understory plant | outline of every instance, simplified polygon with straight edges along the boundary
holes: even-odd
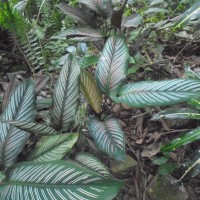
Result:
[[[0,142],[0,161],[1,171],[6,175],[0,186],[0,196],[2,200],[13,199],[55,199],[113,199],[117,194],[121,188],[122,182],[113,178],[106,167],[92,155],[77,153],[73,159],[66,158],[67,154],[78,139],[78,133],[70,133],[79,102],[79,88],[94,112],[87,120],[87,125],[92,141],[103,154],[120,161],[125,160],[125,136],[118,120],[113,117],[103,115],[102,110],[102,95],[105,98],[111,98],[116,102],[122,102],[128,105],[136,107],[171,105],[179,102],[183,102],[199,96],[200,81],[193,79],[180,79],[160,81],[147,81],[122,85],[126,77],[128,54],[128,49],[123,36],[117,35],[113,35],[108,38],[100,57],[96,71],[95,78],[88,72],[80,68],[78,61],[74,55],[69,54],[62,69],[54,90],[52,107],[49,124],[39,124],[35,122],[36,107],[36,101],[34,81],[31,78],[20,84],[12,94],[1,116],[0,131],[1,129]],[[30,134],[34,134],[39,138],[35,147],[23,162],[16,164],[18,155],[23,150],[25,145],[29,139]],[[79,134],[83,134],[80,130]]]
[[[34,79],[30,78],[19,84],[11,96],[1,116],[0,131],[0,165],[1,173],[6,176],[1,179],[0,190],[0,200],[22,200],[55,199],[59,200],[70,199],[113,199],[117,194],[122,186],[122,182],[115,179],[110,173],[103,163],[102,163],[93,156],[85,153],[78,153],[71,159],[66,157],[78,139],[78,133],[70,133],[75,115],[76,115],[78,104],[80,83],[79,85],[80,68],[76,59],[73,55],[69,55],[67,61],[63,67],[54,90],[53,98],[53,102],[49,124],[39,124],[35,122],[36,108],[36,96]],[[18,155],[21,153],[30,137],[31,134],[35,134],[38,140],[34,148],[26,158],[20,159],[24,161],[16,164]]]
[[[57,34],[54,38],[71,39],[82,42],[92,42],[97,46],[103,47],[99,60],[95,69],[95,75],[80,67],[79,61],[76,56],[72,54],[68,54],[65,59],[61,72],[54,89],[51,112],[46,123],[39,123],[35,122],[36,109],[36,97],[34,80],[30,78],[17,86],[10,98],[1,116],[0,131],[0,168],[5,177],[0,185],[0,199],[5,200],[23,200],[54,199],[58,200],[73,199],[80,200],[103,199],[107,200],[112,199],[116,196],[122,187],[123,183],[112,176],[106,166],[93,155],[86,153],[75,153],[75,156],[68,155],[72,148],[82,134],[82,127],[76,129],[74,122],[82,94],[90,107],[91,111],[87,116],[86,127],[88,131],[87,138],[99,151],[103,155],[122,162],[126,159],[125,140],[125,134],[117,118],[107,115],[104,109],[106,99],[110,99],[115,103],[123,103],[131,107],[143,108],[149,106],[165,106],[185,102],[200,97],[200,81],[193,78],[165,80],[157,81],[144,81],[133,83],[127,82],[126,78],[128,69],[129,50],[125,36],[120,32],[123,12],[125,3],[118,12],[113,11],[113,5],[111,1],[98,0],[78,0],[82,5],[88,7],[88,14],[98,15],[97,21],[110,18],[112,25],[116,27],[114,31],[107,31],[107,22],[103,23],[102,27],[106,34],[100,34],[96,29],[96,22],[89,23],[93,18],[86,15],[80,10],[65,4],[57,5],[68,15],[92,27],[72,29]],[[22,162],[18,162],[18,156],[24,149],[26,145],[31,140],[30,135],[34,135],[39,139],[28,157],[21,158]],[[118,17],[120,23],[115,24],[114,17]]]

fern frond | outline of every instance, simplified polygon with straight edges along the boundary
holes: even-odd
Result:
[[[34,30],[35,29],[31,29],[26,35],[26,39],[20,41],[21,48],[22,48],[25,55],[28,60],[31,64],[34,69],[35,70],[44,68],[45,63],[45,59],[43,55],[42,48],[40,44],[39,40]]]

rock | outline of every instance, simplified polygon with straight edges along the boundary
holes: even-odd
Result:
[[[112,173],[117,177],[120,178],[130,177],[130,174],[134,169],[137,165],[137,161],[133,159],[133,158],[128,155],[126,155],[126,159],[127,160],[123,161],[110,160],[109,165],[110,168]]]
[[[115,104],[112,110],[114,113],[119,113],[120,115],[121,108],[120,104]]]
[[[177,183],[172,181],[177,181],[173,177],[169,175],[170,176],[159,177],[155,183],[151,189],[150,187],[149,194],[150,194],[152,199],[155,200],[188,200],[188,194],[184,186],[180,185],[180,182]]]
[[[118,119],[119,122],[122,127],[126,127],[127,126],[123,120]]]
[[[142,152],[142,157],[149,157],[150,158],[160,152],[160,150],[162,143],[153,143],[155,144],[151,144],[146,147]]]
[[[131,107],[123,103],[121,103],[121,106],[126,110],[130,110],[131,108]]]

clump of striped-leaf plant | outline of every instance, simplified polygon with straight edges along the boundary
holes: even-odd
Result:
[[[82,153],[77,153],[73,159],[66,158],[78,138],[79,133],[70,133],[71,126],[77,111],[77,107],[79,102],[80,74],[80,68],[76,59],[73,55],[69,55],[62,69],[56,85],[53,96],[53,102],[49,124],[41,124],[35,122],[36,108],[36,96],[34,79],[30,78],[18,85],[10,97],[8,102],[1,116],[0,129],[0,168],[1,172],[0,195],[1,200],[31,200],[46,199],[51,200],[85,199],[89,200],[94,199],[112,199],[117,195],[123,184],[112,176],[104,164],[90,154]],[[18,156],[23,150],[31,134],[35,134],[39,138],[34,148],[26,158],[20,159],[24,162],[18,162]]]
[[[68,55],[64,64],[54,92],[52,110],[49,125],[40,124],[34,123],[35,105],[35,97],[29,98],[30,94],[34,95],[34,87],[33,81],[30,79],[18,87],[13,94],[1,118],[1,146],[0,150],[1,160],[0,164],[2,169],[5,173],[6,177],[0,187],[0,195],[1,199],[52,199],[111,199],[115,197],[121,188],[122,183],[113,178],[105,166],[93,156],[86,154],[78,154],[73,161],[69,159],[65,160],[61,160],[71,148],[78,138],[78,133],[67,134],[72,124],[78,106],[79,88],[93,111],[88,117],[87,122],[87,128],[94,144],[103,154],[120,161],[124,161],[126,156],[125,151],[125,135],[118,120],[113,117],[105,116],[102,110],[103,98],[110,98],[116,103],[123,103],[132,107],[163,106],[181,103],[200,96],[200,81],[193,79],[178,79],[159,81],[146,81],[125,84],[128,67],[129,50],[127,46],[125,37],[120,34],[113,34],[107,39],[100,57],[96,68],[95,77],[84,69],[80,69],[77,59],[71,54]],[[17,156],[22,150],[27,141],[30,132],[36,134],[41,137],[32,153],[28,158],[31,161],[15,164]],[[110,8],[109,1],[82,1],[80,3],[87,2],[84,4],[96,12],[101,14],[105,18]],[[81,35],[84,29],[80,30],[72,37],[76,36],[87,41],[88,35]],[[88,33],[92,33],[92,41],[98,41],[99,35],[94,33],[91,29],[87,29]],[[80,19],[80,13],[73,9],[73,15]],[[63,140],[68,142],[66,146],[59,145]],[[29,101],[32,107],[32,111],[29,107]],[[59,150],[52,147],[59,146]],[[24,93],[21,87],[26,88]],[[13,134],[16,130],[18,134]],[[68,138],[63,139],[64,136]]]
[[[93,28],[93,24],[89,21],[93,19],[82,11],[64,4],[59,4],[58,7],[66,14],[81,23],[88,25],[81,28],[77,27],[65,30],[57,34],[54,38],[61,39],[70,39],[79,42],[91,42],[95,43],[106,40],[98,62],[96,68],[95,77],[84,69],[81,69],[81,91],[93,111],[93,116],[89,116],[87,122],[87,126],[89,133],[98,149],[105,154],[110,157],[121,161],[125,160],[125,135],[117,119],[113,117],[105,117],[102,107],[102,98],[111,98],[114,103],[122,103],[132,107],[142,108],[150,106],[167,106],[184,102],[200,96],[200,81],[193,78],[152,81],[144,81],[133,83],[126,83],[126,78],[128,67],[129,52],[125,37],[120,32],[117,34],[105,35],[100,34],[97,30]],[[84,0],[77,0],[82,4],[90,9],[103,19],[107,19],[111,18],[112,22],[112,16],[117,14],[113,10],[112,1],[106,1],[102,0],[98,1]],[[122,27],[117,27],[118,31]]]

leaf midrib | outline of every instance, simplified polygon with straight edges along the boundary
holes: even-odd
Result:
[[[116,38],[113,37],[112,43],[113,42],[114,43],[114,47],[112,46],[113,47],[112,50],[113,50],[111,55],[110,64],[108,72],[108,77],[106,81],[106,88],[105,93],[108,94],[109,94],[110,90],[110,83],[111,79],[110,81],[111,74],[111,70],[113,66],[113,59],[115,58],[116,50]]]
[[[61,111],[61,116],[58,124],[58,128],[57,131],[60,130],[64,129],[63,128],[63,122],[62,124],[63,120],[63,116],[65,105],[66,100],[69,92],[69,79],[71,75],[71,71],[73,70],[72,68],[72,64],[74,60],[73,61],[73,57],[72,60],[69,60],[69,64],[68,69],[69,71],[68,72],[65,87],[66,85],[64,95],[62,102]]]

